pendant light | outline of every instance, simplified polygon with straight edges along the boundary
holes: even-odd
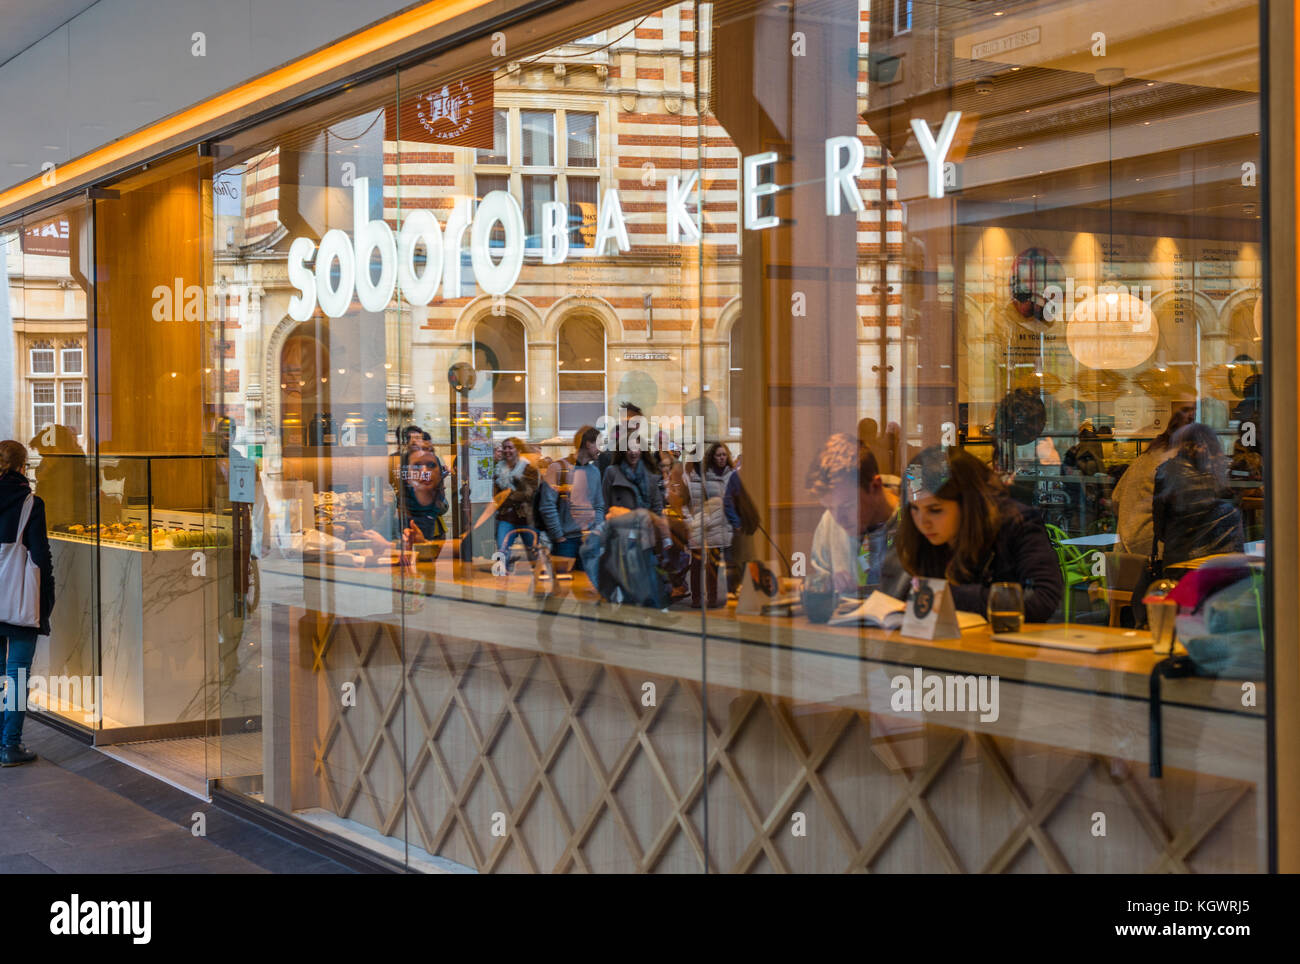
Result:
[[[1102,283],[1097,290],[1077,304],[1066,330],[1067,346],[1075,359],[1087,368],[1118,370],[1134,368],[1147,360],[1156,349],[1159,339],[1159,331],[1153,311],[1142,299],[1114,281],[1114,271],[1111,265],[1113,246],[1113,154],[1111,93],[1113,85],[1124,79],[1121,68],[1107,68],[1097,73],[1096,80],[1107,87],[1108,179],[1108,246],[1105,256]]]

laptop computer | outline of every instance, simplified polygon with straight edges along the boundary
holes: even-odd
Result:
[[[1124,630],[1068,624],[1061,624],[1012,633],[996,633],[991,637],[995,641],[1089,653],[1105,653],[1152,648],[1153,640],[1148,632],[1136,630]]]

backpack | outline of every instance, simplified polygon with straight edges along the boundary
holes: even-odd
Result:
[[[667,606],[667,594],[665,582],[659,571],[656,547],[658,541],[657,528],[648,509],[635,509],[618,513],[608,519],[603,530],[597,573],[596,587],[603,599],[661,610]]]

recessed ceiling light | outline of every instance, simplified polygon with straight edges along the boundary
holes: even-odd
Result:
[[[993,16],[998,17],[1003,16],[1005,12],[1006,11],[997,11],[993,13]]]

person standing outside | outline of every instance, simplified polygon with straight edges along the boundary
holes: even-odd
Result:
[[[30,673],[38,636],[50,634],[50,619],[55,599],[53,564],[46,528],[45,506],[42,499],[33,495],[26,475],[27,449],[17,440],[0,441],[0,544],[21,542],[40,571],[39,625],[34,627],[0,622],[0,650],[8,689],[3,712],[0,716],[0,766],[9,767],[34,761],[37,755],[21,744],[26,694],[19,689]]]
[[[600,454],[598,429],[585,425],[574,435],[574,453],[553,463],[547,468],[539,500],[540,523],[545,529],[551,541],[553,556],[577,559],[584,533],[598,528],[603,523],[606,511],[601,474],[596,462]]]

